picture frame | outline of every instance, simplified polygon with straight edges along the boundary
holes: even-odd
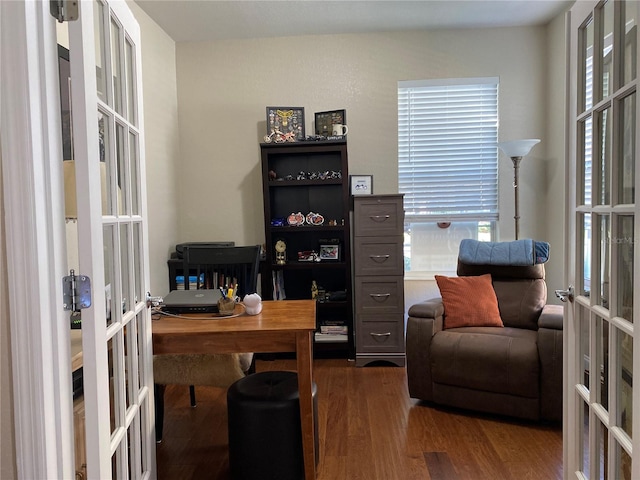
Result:
[[[321,244],[319,248],[319,258],[323,261],[327,260],[338,261],[340,260],[340,244]]]
[[[287,141],[305,141],[305,122],[304,107],[268,106],[266,109],[266,136],[269,136],[275,132],[279,131],[284,135],[292,135],[293,140]]]
[[[373,195],[373,175],[350,175],[350,191],[351,195],[355,196],[364,195]]]
[[[316,112],[314,115],[315,125],[315,134],[327,137],[332,136],[332,126],[335,124],[339,124],[346,125],[346,110],[342,109],[343,110],[336,110],[320,112]]]

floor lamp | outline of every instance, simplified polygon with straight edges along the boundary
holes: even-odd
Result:
[[[512,160],[514,169],[514,180],[513,184],[515,197],[515,213],[514,217],[515,223],[515,239],[518,240],[519,232],[519,193],[518,188],[519,168],[520,162],[524,156],[526,156],[536,144],[540,142],[540,139],[523,139],[498,143],[498,147]]]

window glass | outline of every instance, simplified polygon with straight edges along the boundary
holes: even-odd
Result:
[[[463,237],[491,241],[498,216],[498,154],[497,150],[498,122],[498,77],[468,79],[452,79],[398,82],[398,166],[399,192],[404,195],[405,222],[405,270],[413,273],[455,271],[459,242]]]

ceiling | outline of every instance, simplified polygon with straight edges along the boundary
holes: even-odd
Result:
[[[555,0],[338,0],[135,0],[138,5],[177,42],[293,36],[435,29],[500,27],[534,25],[543,25],[570,6],[574,1]]]

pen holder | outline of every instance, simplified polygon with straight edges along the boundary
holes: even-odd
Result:
[[[232,314],[234,311],[236,303],[232,298],[225,297],[218,300],[217,304],[219,313],[224,314]]]

